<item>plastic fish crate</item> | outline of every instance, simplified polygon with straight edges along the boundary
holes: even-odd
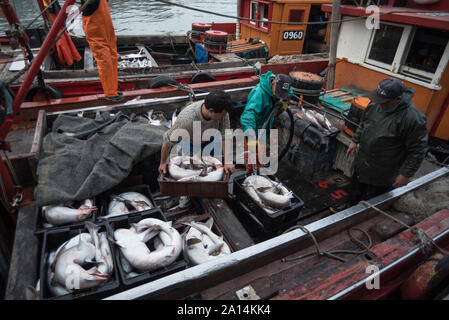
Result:
[[[247,193],[242,185],[248,174],[244,174],[234,178],[233,196],[238,205],[246,207],[263,225],[266,232],[271,233],[279,231],[282,228],[295,223],[298,216],[304,204],[304,202],[297,195],[293,193],[293,197],[291,200],[291,205],[272,214],[267,212]],[[274,176],[267,176],[271,179],[274,180]]]
[[[163,180],[163,176],[161,174],[158,178],[159,188],[162,195],[173,196],[189,196],[209,198],[226,198],[228,195],[228,190],[229,174],[224,174],[222,181],[216,181],[212,182],[208,181],[197,182],[193,181],[185,181],[181,182],[175,181],[169,181]]]
[[[117,196],[125,192],[137,192],[147,197],[150,201],[154,208],[143,211],[142,212],[154,210],[156,209],[156,205],[151,192],[149,186],[145,184],[141,184],[143,185],[138,185],[124,188],[120,188],[116,190],[114,189],[98,196],[101,207],[99,214],[97,216],[97,221],[103,221],[111,218],[101,218],[108,214],[108,209],[110,201],[111,201],[110,196],[113,194]],[[123,216],[135,213],[138,211],[132,211],[127,214],[121,216]]]
[[[149,282],[187,268],[187,262],[185,261],[182,252],[179,256],[173,263],[165,267],[156,270],[144,272],[135,277],[127,277],[120,260],[121,256],[120,248],[115,244],[112,249],[115,257],[122,285],[127,289],[145,283]],[[115,239],[114,236],[114,232],[116,229],[123,228],[129,229],[133,223],[136,223],[147,218],[155,218],[164,221],[168,221],[160,209],[144,212],[137,212],[123,216],[113,217],[107,220],[107,224],[110,236]]]
[[[80,233],[89,233],[85,225],[81,226],[77,226],[61,227],[46,231],[44,232],[42,245],[40,267],[40,296],[41,300],[53,300],[100,299],[119,292],[120,287],[119,274],[116,263],[115,254],[113,251],[113,244],[109,243],[113,260],[114,268],[111,277],[104,283],[92,288],[76,290],[68,294],[57,296],[52,296],[47,285],[48,256],[51,251],[55,250],[66,241],[79,234]],[[106,223],[96,223],[96,225],[100,226],[99,232],[108,232]]]
[[[85,220],[82,221],[69,223],[57,226],[47,227],[44,226],[44,223],[46,223],[45,219],[43,216],[42,207],[37,207],[36,205],[36,211],[35,234],[39,234],[43,233],[48,230],[52,230],[57,229],[63,227],[80,226],[84,226],[84,222],[86,221],[95,222],[97,218],[98,213],[99,215],[100,208],[97,207],[97,210],[93,211],[91,216]],[[93,204],[95,207],[98,203],[97,199],[93,197]],[[81,202],[80,200],[80,204],[81,206]]]

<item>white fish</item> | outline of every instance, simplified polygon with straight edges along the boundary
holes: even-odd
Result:
[[[134,209],[138,212],[154,208],[154,207],[150,200],[144,195],[137,192],[125,192],[116,197],[109,203],[108,210],[108,215],[101,218],[105,218],[127,214],[130,212],[126,205],[127,204],[131,205]]]
[[[280,183],[273,182],[272,180],[267,177],[258,175],[251,175],[245,179],[242,185],[247,193],[268,213],[272,213],[276,212],[280,209],[284,208],[290,205],[290,203],[292,196],[292,192]]]
[[[120,262],[125,273],[131,273],[133,269],[132,265],[126,259],[123,255],[120,255]]]
[[[155,236],[157,233],[150,229],[145,230],[144,232],[138,233],[135,232],[131,229],[117,229],[114,233],[115,243],[119,246],[120,250],[124,257],[132,266],[140,271],[147,271],[148,266],[149,256],[151,252],[145,243]]]
[[[86,221],[85,225],[91,236],[93,244],[94,244],[95,248],[95,260],[97,263],[97,268],[100,273],[105,274],[110,274],[109,269],[110,265],[106,262],[105,256],[104,258],[103,255],[101,248],[101,244],[99,234],[98,232],[100,228],[101,227],[89,221]]]
[[[64,206],[60,206],[52,205],[43,207],[42,210],[43,215],[46,221],[52,225],[58,226],[64,224],[78,222],[83,221],[89,217],[90,217],[93,211],[98,210],[93,204],[92,200],[88,199],[83,202],[83,204],[77,209],[75,209]]]
[[[25,289],[25,299],[28,300],[40,300],[40,278],[34,288],[32,285],[27,286]]]
[[[86,233],[82,233],[75,236],[70,239],[59,246],[57,250],[50,252],[48,258],[47,281],[47,286],[52,296],[58,296],[67,294],[71,292],[71,290],[66,289],[65,286],[62,286],[55,281],[55,273],[54,275],[55,262],[58,256],[63,252],[78,245],[81,239],[85,242],[90,243],[92,242],[92,238],[90,234]]]
[[[194,164],[192,157],[187,156],[183,155],[184,156],[178,156],[170,158],[168,168],[168,172],[173,179],[178,180],[187,177],[194,176],[198,176],[202,172],[202,168],[190,169],[188,167],[194,167],[194,165],[200,165],[198,164]]]
[[[184,234],[183,249],[189,262],[193,265],[197,265],[231,253],[229,246],[224,241],[222,237],[219,237],[211,231],[213,224],[213,218],[210,218],[205,224],[197,222],[185,223],[190,226],[190,227],[187,233]]]
[[[149,228],[153,230],[159,230],[160,232],[159,237],[164,246],[160,246],[147,257],[146,270],[154,270],[172,264],[178,257],[182,250],[182,239],[178,231],[171,226],[172,223],[153,218],[148,218],[140,221],[134,226],[138,232]]]
[[[175,123],[177,119],[177,114],[176,116],[177,112],[177,110],[176,108],[172,115],[171,124],[172,127]]]
[[[316,111],[311,110],[313,113],[315,117],[324,129],[331,130],[332,127],[328,119],[322,114]]]
[[[92,243],[93,241],[91,235],[88,233],[80,233],[62,244],[58,248],[54,253],[54,258],[53,256],[52,262],[54,262],[59,253],[63,251],[71,248],[78,245],[81,237],[83,241],[88,243]]]
[[[100,249],[104,259],[107,265],[108,266],[107,271],[108,274],[112,274],[113,268],[113,260],[109,243],[107,236],[105,232],[101,232],[100,234],[99,232],[100,244]]]
[[[152,125],[159,126],[165,126],[169,128],[170,126],[170,121],[168,121],[163,112],[154,112],[153,108],[146,113],[146,118],[148,119],[148,123]]]
[[[313,124],[315,127],[321,130],[324,129],[323,127],[316,118],[314,113],[310,110],[305,110],[304,115],[305,113],[306,120]]]
[[[211,156],[207,156],[200,158],[191,157],[187,156],[178,156],[171,159],[168,168],[169,173],[172,178],[178,181],[221,181],[223,178],[224,170],[221,161]],[[189,169],[189,167],[193,167],[195,169]],[[195,165],[200,168],[196,169]]]
[[[79,244],[69,249],[64,250],[56,257],[55,266],[55,280],[62,286],[68,289],[68,285],[74,287],[74,289],[81,289],[93,287],[107,280],[108,276],[102,273],[100,273],[96,267],[86,270],[81,266],[92,262],[95,257],[96,249],[92,243],[85,242],[82,237],[79,237]]]

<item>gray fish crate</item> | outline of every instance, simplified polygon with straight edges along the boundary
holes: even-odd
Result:
[[[119,274],[122,285],[127,289],[149,282],[185,269],[187,268],[187,263],[184,258],[182,252],[179,256],[176,261],[169,265],[156,270],[144,272],[134,277],[128,277],[122,266],[120,259],[122,254],[118,246],[114,245],[112,249],[114,253],[116,264],[118,267]],[[129,229],[133,223],[136,223],[147,218],[155,218],[163,221],[167,221],[163,213],[159,208],[155,210],[151,210],[144,212],[137,212],[123,216],[109,218],[107,221],[108,230],[111,237],[114,238],[114,231],[117,229],[124,228]]]
[[[291,200],[291,205],[272,214],[267,212],[247,193],[242,184],[249,175],[245,173],[244,175],[240,175],[234,178],[233,183],[233,201],[244,211],[249,211],[264,225],[264,230],[268,233],[277,233],[282,229],[295,224],[297,219],[304,204],[303,200],[293,193],[293,197]],[[271,179],[274,180],[274,176],[267,176]]]
[[[228,190],[229,174],[223,174],[223,181],[212,181],[214,182],[206,181],[199,182],[191,181],[185,181],[181,182],[175,181],[163,180],[166,178],[161,175],[158,177],[158,181],[160,189],[161,195],[174,196],[188,196],[210,198],[226,198],[228,195]]]
[[[149,209],[144,211],[139,211],[141,212],[156,210],[157,208],[151,192],[149,186],[144,184],[134,186],[121,188],[116,188],[109,190],[98,196],[99,201],[101,205],[101,208],[97,217],[97,221],[103,221],[107,219],[112,219],[104,217],[108,214],[108,209],[112,194],[113,195],[119,195],[125,192],[137,192],[147,197],[150,201],[153,206],[153,209]],[[123,215],[123,216],[132,214],[138,212],[138,211],[131,211],[127,214]]]
[[[84,226],[84,222],[87,221],[93,222],[96,220],[98,213],[99,215],[100,208],[97,207],[97,210],[93,211],[90,217],[85,220],[77,222],[74,222],[56,226],[47,227],[43,224],[46,223],[45,219],[43,215],[42,207],[40,207],[36,206],[36,210],[35,217],[36,221],[35,224],[35,234],[41,234],[45,232],[45,231],[58,229],[62,227],[80,226]],[[93,204],[95,207],[98,203],[97,199],[93,196]],[[75,201],[76,205],[77,206],[82,205],[81,204],[84,200],[82,201]]]
[[[109,242],[114,265],[114,269],[111,276],[107,281],[92,288],[75,290],[71,293],[58,296],[52,296],[47,285],[47,272],[49,267],[48,260],[49,253],[56,249],[66,241],[79,234],[84,232],[89,233],[85,225],[75,226],[61,227],[45,231],[43,238],[41,253],[40,270],[40,300],[73,300],[96,299],[100,299],[119,292],[120,288],[119,275],[113,250],[113,244]],[[106,223],[96,223],[100,228],[99,232],[108,232]]]

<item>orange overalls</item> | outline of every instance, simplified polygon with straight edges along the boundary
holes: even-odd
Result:
[[[99,74],[104,93],[106,97],[113,97],[118,95],[118,62],[116,38],[112,21],[110,14],[110,9],[106,0],[100,0],[100,3],[96,11],[91,16],[83,16],[83,29],[92,52],[97,64]]]

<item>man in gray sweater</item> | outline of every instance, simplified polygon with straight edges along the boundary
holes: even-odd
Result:
[[[167,173],[168,159],[170,152],[174,145],[182,141],[186,143],[190,143],[190,152],[197,153],[195,151],[201,151],[208,145],[213,142],[216,135],[213,135],[204,141],[202,136],[213,131],[214,134],[218,131],[221,135],[222,141],[222,150],[225,150],[225,130],[230,128],[229,112],[233,106],[233,102],[228,94],[221,90],[210,92],[204,100],[198,101],[191,104],[182,110],[178,116],[174,125],[163,135],[163,143],[161,153],[161,159],[159,168],[159,172],[165,175]],[[235,166],[231,163],[226,163],[226,156],[223,160],[225,172],[232,173]]]

